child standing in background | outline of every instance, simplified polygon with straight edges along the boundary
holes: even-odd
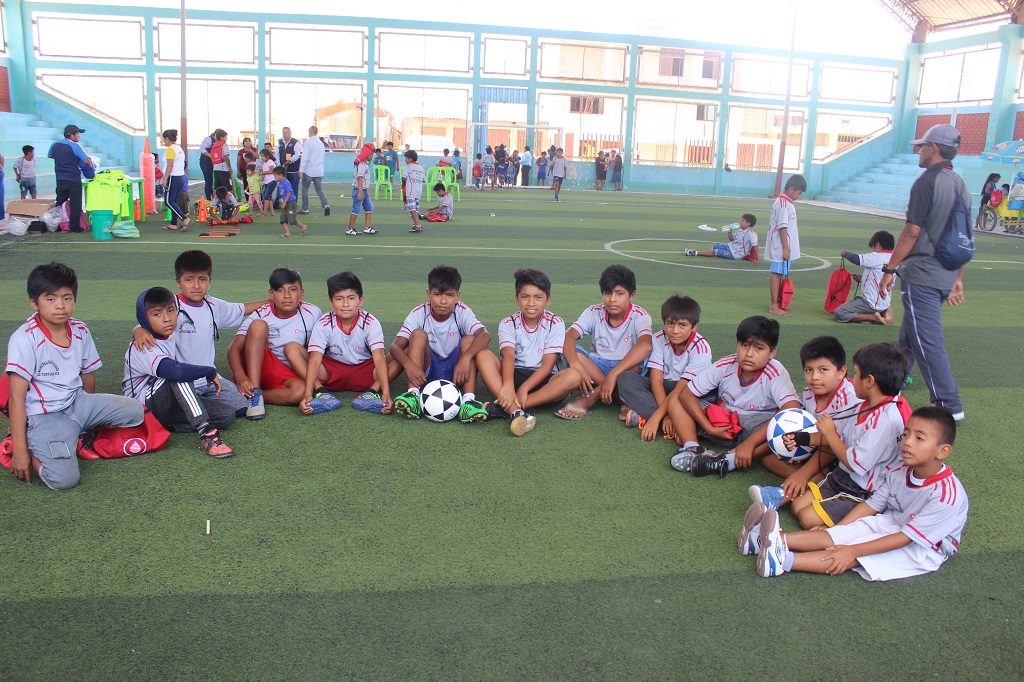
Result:
[[[23,148],[23,157],[17,159],[13,165],[19,185],[21,197],[23,199],[30,195],[34,200],[37,196],[36,183],[36,176],[34,154],[34,147],[26,144]],[[161,187],[158,182],[158,189]],[[157,172],[160,172],[158,167]]]
[[[260,190],[260,176],[257,172],[257,168],[255,163],[251,163],[247,165],[246,184],[246,198],[251,214],[258,209],[260,212],[260,216],[264,216]]]

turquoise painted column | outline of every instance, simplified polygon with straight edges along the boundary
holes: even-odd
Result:
[[[159,125],[157,115],[156,76],[154,66],[154,24],[153,17],[147,15],[143,20],[146,94],[146,136],[150,139],[151,149],[157,150],[161,144]]]
[[[620,151],[624,161],[623,165],[622,180],[623,186],[628,187],[630,181],[632,164],[628,162],[632,157],[635,110],[636,94],[636,80],[639,67],[639,41],[634,41],[630,46],[630,65],[627,80],[625,107],[626,114],[624,123],[625,127],[623,138],[623,147]]]
[[[364,105],[365,140],[373,140],[375,133],[375,114],[376,106],[375,102],[376,36],[377,27],[375,23],[367,22],[367,72]]]
[[[256,60],[257,70],[256,95],[256,138],[253,145],[258,149],[262,149],[262,142],[268,139],[268,133],[270,129],[268,117],[268,99],[266,71],[266,43],[267,35],[265,22],[261,20],[257,22],[256,32],[257,40]],[[299,136],[303,135],[306,131],[298,131]]]
[[[526,123],[529,125],[536,125],[537,117],[537,110],[535,106],[530,105],[536,101],[537,40],[535,36],[531,36],[529,44],[529,55],[528,74],[529,82],[527,87],[528,91],[527,98],[527,119]],[[536,153],[541,150],[531,150]]]
[[[33,98],[34,51],[32,37],[31,17],[25,12],[21,2],[11,2],[3,6],[4,22],[7,33],[8,74],[12,112],[29,113],[35,110]]]
[[[728,92],[731,79],[732,50],[725,50],[722,57],[721,80],[721,88],[717,99],[718,121],[716,140],[713,195],[718,195],[721,188],[726,149],[726,138],[728,118]]]
[[[1012,139],[1015,127],[1017,90],[1021,75],[1021,54],[1024,49],[1024,25],[1007,25],[999,27],[998,32],[1001,51],[999,69],[994,89],[993,100],[986,139],[986,147]]]
[[[922,43],[911,43],[906,46],[903,77],[896,94],[896,110],[893,123],[893,151],[899,153],[909,151],[905,141],[914,139],[917,116],[916,101],[920,86],[923,68],[922,59]]]
[[[820,81],[821,61],[817,58],[812,61],[810,92],[810,98],[808,102],[807,119],[805,123],[803,141],[804,147],[802,165],[802,172],[805,178],[810,179],[814,153],[818,103],[818,90]],[[816,194],[823,188],[819,187],[808,187],[811,194]]]

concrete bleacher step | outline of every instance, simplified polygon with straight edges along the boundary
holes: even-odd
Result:
[[[918,166],[918,155],[910,153],[892,154],[861,173],[827,189],[814,198],[818,200],[864,207],[900,211],[905,210],[913,183],[923,171]]]

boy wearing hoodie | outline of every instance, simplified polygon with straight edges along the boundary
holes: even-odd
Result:
[[[216,367],[182,363],[177,360],[175,332],[178,322],[179,311],[174,295],[166,288],[154,287],[144,290],[137,299],[136,314],[139,324],[154,337],[155,347],[139,350],[130,344],[125,356],[123,394],[147,406],[160,423],[170,431],[181,432],[196,431],[200,436],[200,448],[213,458],[229,457],[234,453],[220,437],[220,429],[229,427],[235,420],[235,408],[229,404],[197,394],[193,382],[202,378],[213,385],[218,394],[222,386]]]

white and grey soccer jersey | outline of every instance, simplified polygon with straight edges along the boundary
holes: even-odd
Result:
[[[407,199],[419,199],[422,193],[425,176],[425,172],[422,166],[417,163],[409,163],[403,170],[403,177],[405,181],[404,193]]]
[[[216,354],[216,342],[220,329],[234,329],[241,325],[245,317],[245,306],[241,303],[232,303],[208,295],[201,304],[192,304],[180,294],[176,296],[179,313],[178,325],[174,334],[177,360],[184,363],[205,366],[215,366]],[[205,385],[206,379],[199,379],[194,383],[198,387]]]
[[[145,405],[150,397],[165,383],[165,379],[158,377],[156,373],[158,366],[163,359],[178,360],[177,354],[176,337],[173,335],[166,339],[154,338],[154,348],[140,350],[136,349],[133,344],[129,346],[125,354],[122,392],[124,396],[132,398]]]
[[[81,321],[70,317],[66,324],[66,331],[71,343],[65,348],[53,342],[49,331],[36,314],[31,317],[14,332],[9,339],[5,372],[18,375],[29,383],[26,399],[26,412],[29,416],[59,411],[68,407],[83,384],[81,375],[94,372],[103,365],[88,327]]]
[[[358,188],[359,186],[358,182],[360,177],[364,180],[362,186],[365,192],[371,185],[371,171],[370,164],[366,162],[360,162],[354,166],[353,180],[352,185],[353,188]]]
[[[814,415],[828,414],[833,417],[837,416],[841,419],[847,417],[851,419],[855,418],[857,408],[863,401],[856,396],[852,379],[846,378],[840,384],[831,396],[823,409],[818,409],[815,395],[809,388],[805,388],[802,393],[801,401],[804,409]]]
[[[652,335],[652,317],[642,307],[631,304],[622,323],[613,328],[609,323],[607,312],[603,303],[586,308],[572,327],[582,338],[589,335],[591,339],[591,353],[604,360],[618,361],[624,358],[641,337]]]
[[[664,380],[677,382],[682,379],[691,380],[699,373],[710,367],[712,360],[710,346],[703,336],[694,331],[684,344],[683,349],[677,353],[674,349],[665,332],[660,330],[652,339],[652,351],[648,361],[648,369],[662,371]]]
[[[891,257],[891,252],[871,252],[859,255],[860,263],[864,268],[861,284],[861,296],[866,301],[877,311],[881,312],[890,308],[891,300],[890,292],[879,289],[879,284],[883,275],[882,268],[888,265]]]
[[[549,163],[548,170],[548,174],[553,177],[565,179],[567,173],[567,163],[565,158],[554,157]]]
[[[909,415],[909,405],[901,409],[901,403],[906,406],[905,399],[901,398],[887,398],[879,405],[840,422],[837,428],[843,441],[846,445],[848,466],[840,461],[840,466],[848,471],[853,479],[862,489],[872,492],[887,467],[897,467],[900,460],[900,446],[906,424],[905,411]]]
[[[312,329],[308,346],[309,352],[318,352],[339,362],[351,365],[359,364],[371,358],[373,350],[383,350],[385,345],[382,327],[379,321],[364,310],[359,310],[358,315],[351,328],[346,332],[342,327],[334,311],[321,316]]]
[[[967,495],[961,483],[948,466],[944,465],[938,473],[923,480],[914,479],[911,467],[901,465],[880,476],[875,490],[865,502],[882,515],[890,516],[913,542],[948,558],[957,552],[968,514],[969,504]]]
[[[718,403],[738,413],[741,418],[752,416],[769,418],[778,411],[783,404],[797,400],[796,392],[788,372],[782,364],[773,359],[748,383],[743,382],[741,376],[741,368],[734,353],[719,360],[689,381],[688,388],[696,397],[703,397],[717,390]]]
[[[800,258],[800,246],[796,212],[793,201],[784,194],[780,194],[773,205],[770,216],[769,229],[766,239],[765,258],[770,261],[777,262],[783,261],[783,252],[782,235],[788,235],[790,254],[790,261]],[[784,227],[786,232],[780,232]]]
[[[541,366],[545,354],[561,355],[563,349],[565,334],[565,324],[563,319],[546,310],[535,328],[531,329],[526,325],[520,311],[502,320],[498,328],[499,352],[506,348],[513,348],[515,353],[515,367],[535,370]]]
[[[738,228],[732,231],[732,238],[728,245],[731,253],[734,259],[739,260],[744,259],[752,247],[757,245],[758,242],[756,234],[752,228]]]
[[[288,343],[295,342],[304,348],[308,345],[310,336],[317,321],[323,313],[317,306],[302,301],[294,314],[286,318],[282,318],[277,315],[272,303],[264,304],[248,317],[241,325],[236,335],[246,335],[250,325],[255,319],[261,319],[267,322],[269,328],[268,337],[268,347],[275,356],[287,366],[291,367],[284,354],[284,348]]]
[[[438,320],[433,316],[429,304],[425,303],[413,309],[409,314],[397,334],[399,338],[410,338],[414,330],[421,329],[427,332],[430,350],[439,357],[447,357],[458,347],[463,337],[473,335],[479,330],[485,330],[484,324],[480,323],[471,309],[459,301],[450,316],[444,320]]]
[[[440,214],[450,221],[453,217],[454,203],[451,193],[449,193],[439,199]]]

